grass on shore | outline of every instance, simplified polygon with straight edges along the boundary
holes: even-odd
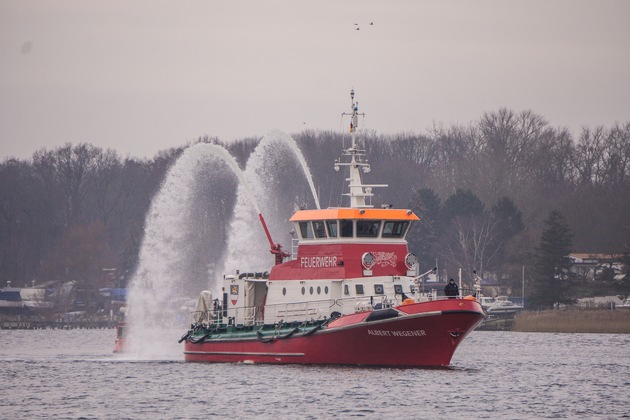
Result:
[[[517,315],[511,331],[526,332],[549,332],[572,333],[603,333],[630,334],[630,310],[577,309],[569,309],[565,310],[527,311],[522,312]]]

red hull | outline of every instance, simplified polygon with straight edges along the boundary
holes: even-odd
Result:
[[[321,364],[412,367],[445,366],[449,364],[453,354],[462,339],[482,322],[484,316],[480,305],[476,300],[454,299],[413,304],[396,308],[407,315],[369,322],[364,321],[369,313],[357,314],[342,317],[332,322],[324,329],[309,336],[299,336],[267,342],[262,342],[254,338],[238,340],[233,339],[227,340],[213,339],[197,344],[187,341],[185,345],[185,360],[192,362],[238,362],[296,364]]]

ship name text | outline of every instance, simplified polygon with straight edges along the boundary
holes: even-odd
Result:
[[[425,330],[406,330],[400,331],[378,330],[367,330],[368,335],[376,336],[399,337],[427,336]]]

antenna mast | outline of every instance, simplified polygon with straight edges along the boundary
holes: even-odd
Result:
[[[342,113],[342,116],[350,116],[350,121],[351,147],[343,151],[343,156],[350,156],[350,162],[342,162],[337,158],[334,167],[335,171],[339,171],[341,166],[348,166],[350,174],[346,179],[349,183],[349,193],[343,194],[351,197],[350,207],[355,208],[369,208],[374,207],[366,202],[366,197],[373,197],[372,189],[376,187],[387,187],[387,184],[362,184],[361,171],[364,173],[369,173],[371,169],[369,164],[361,158],[366,155],[364,150],[359,150],[356,143],[356,132],[358,128],[358,115],[365,116],[365,113],[358,113],[358,103],[354,99],[355,94],[353,88],[350,93],[351,99],[351,113]]]

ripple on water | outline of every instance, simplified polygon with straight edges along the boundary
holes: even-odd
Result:
[[[170,418],[233,417],[291,419],[364,417],[369,418],[489,418],[512,419],[541,418],[620,418],[630,413],[627,391],[630,374],[630,360],[626,353],[630,340],[626,336],[608,335],[475,332],[462,343],[448,369],[395,369],[311,366],[279,366],[236,364],[194,364],[168,358],[164,360],[133,360],[111,355],[114,330],[70,331],[59,334],[55,331],[6,331],[0,331],[0,418],[127,418]],[[32,344],[46,342],[40,349]]]

